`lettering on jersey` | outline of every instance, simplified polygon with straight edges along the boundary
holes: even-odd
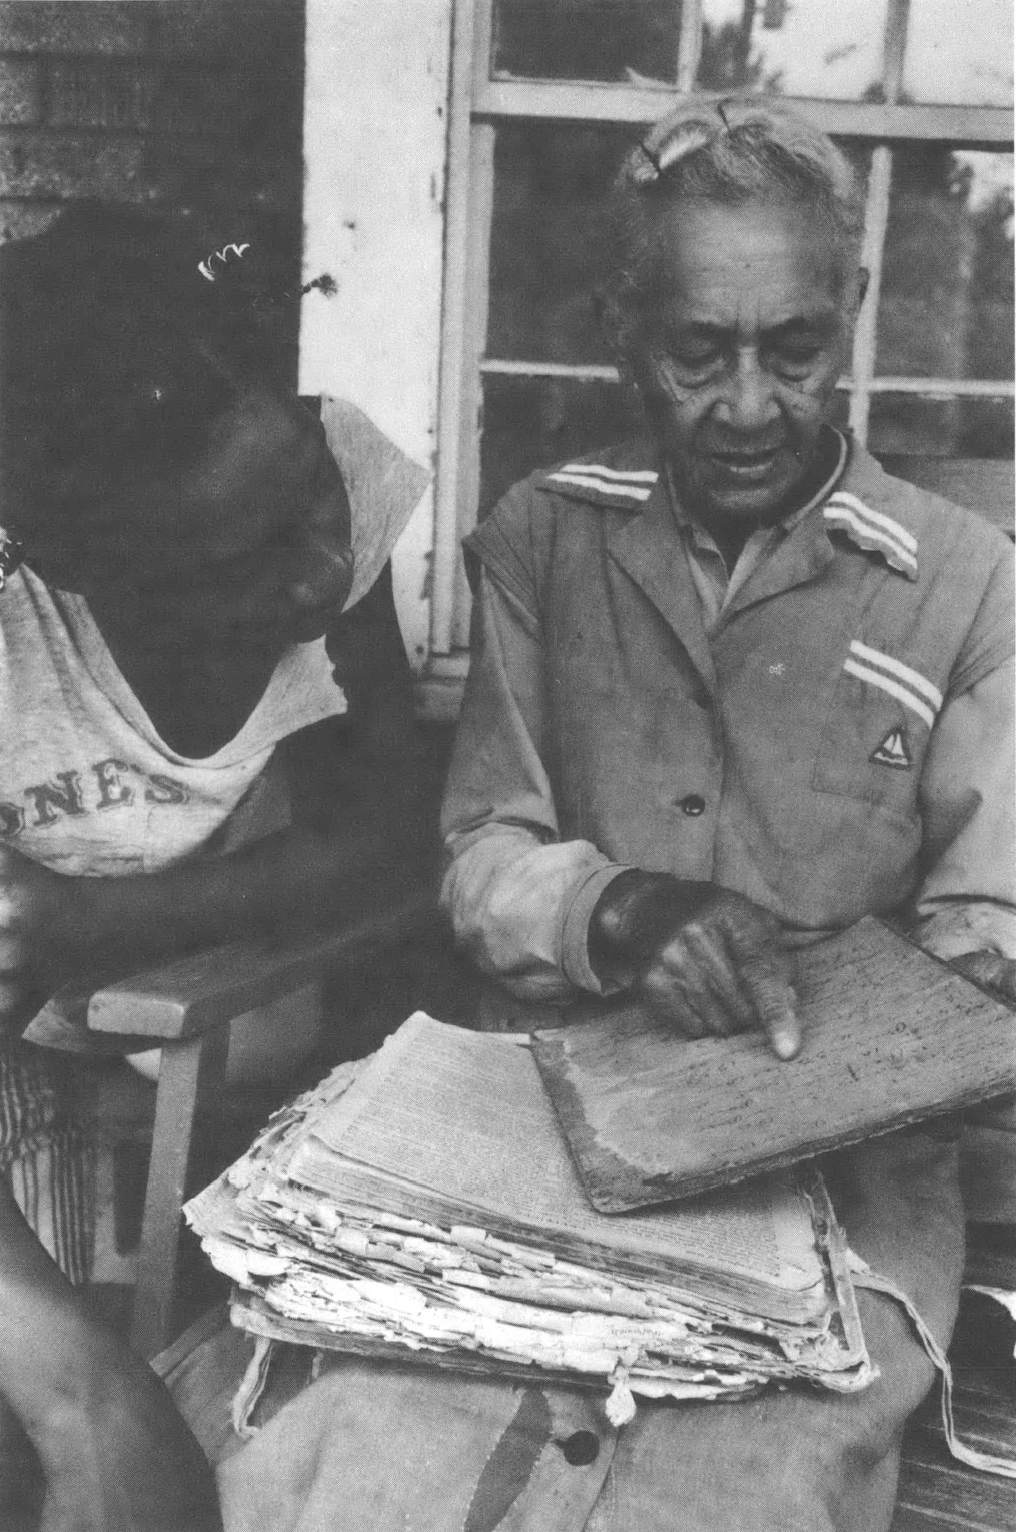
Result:
[[[93,763],[84,774],[72,770],[56,773],[53,779],[24,788],[23,795],[28,801],[30,818],[26,820],[26,810],[16,803],[0,799],[0,839],[13,839],[22,833],[28,824],[31,829],[48,828],[57,825],[66,817],[79,818],[95,812],[129,808],[135,802],[139,788],[124,779],[131,776],[144,782],[143,799],[151,805],[178,806],[188,803],[189,793],[184,784],[166,775],[133,770],[125,761],[111,757]]]
[[[153,773],[148,775],[148,785],[145,791],[145,801],[153,804],[172,805],[182,805],[188,801],[188,793],[185,786],[171,778],[160,774]]]
[[[0,836],[12,838],[23,831],[25,821],[24,810],[19,806],[8,802],[0,801]]]
[[[80,816],[86,812],[81,793],[80,775],[74,771],[65,771],[56,774],[56,782],[45,782],[26,788],[24,793],[34,807],[36,815],[33,828],[55,824],[61,815]]]
[[[129,771],[129,766],[124,762],[115,758],[108,758],[90,767],[98,783],[99,797],[96,807],[101,811],[122,805],[126,806],[132,804],[135,791],[120,779],[120,773]]]

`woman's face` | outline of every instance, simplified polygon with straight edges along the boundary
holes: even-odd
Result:
[[[323,428],[296,399],[262,386],[249,388],[228,414],[216,421],[209,444],[201,459],[173,478],[140,485],[141,500],[119,519],[118,545],[104,572],[96,559],[86,596],[100,588],[104,607],[118,603],[155,637],[164,625],[175,631],[177,642],[185,636],[215,644],[250,641],[305,642],[322,635],[344,606],[352,584],[353,566],[349,501],[337,466],[326,444]]]
[[[774,199],[732,207],[699,199],[672,207],[660,218],[661,252],[655,309],[649,316],[652,342],[641,371],[653,379],[651,415],[688,509],[716,520],[755,523],[776,519],[794,507],[794,495],[817,458],[821,431],[846,354],[860,290],[860,276],[845,269],[844,253],[819,213]]]

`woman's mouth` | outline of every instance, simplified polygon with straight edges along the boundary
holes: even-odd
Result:
[[[771,472],[782,449],[782,444],[769,448],[746,451],[716,452],[711,454],[712,461],[718,466],[725,477],[737,482],[749,484],[765,480]]]

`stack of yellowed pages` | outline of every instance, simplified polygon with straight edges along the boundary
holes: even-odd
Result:
[[[359,1354],[480,1372],[611,1384],[611,1415],[622,1421],[634,1411],[633,1397],[734,1398],[773,1382],[801,1379],[836,1390],[862,1389],[871,1378],[841,1234],[818,1172],[784,1172],[648,1213],[613,1216],[595,1212],[583,1190],[525,1037],[470,1032],[415,1013],[368,1061],[340,1067],[273,1119],[245,1155],[185,1209],[212,1262],[235,1282],[232,1321],[256,1335]]]

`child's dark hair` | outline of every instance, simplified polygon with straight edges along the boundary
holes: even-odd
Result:
[[[270,329],[255,305],[249,267],[258,254],[248,250],[212,260],[213,282],[198,269],[212,248],[185,220],[119,206],[83,203],[67,211],[39,236],[0,248],[0,301],[3,321],[0,369],[4,493],[0,522],[11,525],[86,509],[87,502],[142,472],[157,477],[181,468],[201,455],[214,421],[228,410],[245,384],[279,377],[282,363]]]

